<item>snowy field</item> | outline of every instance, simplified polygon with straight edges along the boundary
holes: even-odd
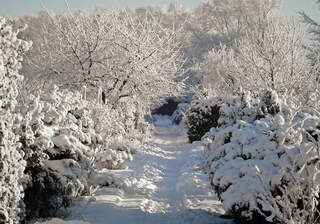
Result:
[[[224,220],[218,217],[224,213],[220,203],[210,189],[209,182],[207,176],[198,171],[198,164],[201,160],[201,152],[203,149],[200,142],[189,144],[186,136],[185,131],[182,127],[172,125],[168,117],[163,117],[157,116],[155,124],[154,137],[148,144],[150,148],[142,153],[135,154],[132,162],[128,163],[128,169],[115,171],[105,171],[112,172],[116,180],[122,183],[122,189],[106,187],[99,189],[94,196],[80,199],[79,201],[75,202],[70,211],[71,214],[67,221],[56,219],[42,223],[51,224],[78,223],[88,224],[122,223],[139,224],[143,223],[162,224],[171,223],[178,224],[182,223],[195,224],[233,223],[229,220]]]

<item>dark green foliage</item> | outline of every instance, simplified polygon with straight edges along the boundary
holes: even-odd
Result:
[[[66,212],[66,208],[70,205],[75,196],[79,195],[83,193],[85,189],[86,181],[80,177],[81,172],[79,172],[79,175],[71,175],[73,176],[64,175],[53,169],[46,166],[38,166],[28,170],[28,173],[32,179],[25,191],[24,201],[26,205],[27,220],[35,218],[39,218],[56,217],[61,215]],[[72,165],[70,165],[74,163],[69,163],[70,167],[66,167],[72,169]],[[66,159],[64,165],[68,164]],[[82,179],[81,184],[79,179]]]
[[[213,127],[217,127],[218,125],[218,120],[220,116],[220,108],[218,105],[208,101],[196,101],[191,104],[191,105],[189,109],[186,114],[186,123],[188,131],[187,132],[188,137],[190,142],[196,141],[200,141],[203,136]]]
[[[62,208],[68,206],[71,201],[70,197],[65,190],[64,187],[55,172],[50,170],[45,167],[39,167],[33,169],[31,173],[31,177],[33,181],[25,190],[25,195],[24,199],[27,209],[27,219],[37,218],[56,217],[57,215],[57,211]]]
[[[263,216],[257,212],[251,212],[253,213],[251,218],[247,218],[242,215],[242,212],[245,211],[249,210],[249,208],[245,206],[240,206],[241,208],[242,209],[236,208],[238,206],[233,206],[233,209],[227,213],[232,214],[231,216],[230,216],[236,224],[271,224],[271,222],[266,221],[264,216]]]
[[[66,209],[77,196],[85,194],[88,190],[88,185],[87,181],[89,173],[92,168],[88,159],[81,151],[76,151],[68,149],[62,149],[54,146],[53,148],[47,150],[34,152],[31,157],[27,158],[27,167],[25,171],[29,178],[29,181],[25,189],[25,193],[24,202],[26,206],[26,220],[37,218],[59,217],[66,212]],[[37,149],[36,145],[32,145],[27,152]]]

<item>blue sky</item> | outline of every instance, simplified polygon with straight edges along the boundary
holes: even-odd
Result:
[[[145,5],[156,5],[165,6],[169,4],[171,0],[68,0],[69,3],[72,9],[93,9],[97,6],[101,6],[113,8],[119,8],[127,6],[133,7],[137,7]],[[0,15],[21,16],[26,14],[37,13],[41,8],[40,4],[40,0],[0,0]],[[304,11],[311,15],[318,20],[320,20],[320,11],[318,10],[320,5],[315,4],[316,0],[283,0],[283,5],[282,7],[286,14],[295,16],[297,11]],[[51,9],[58,13],[64,10],[65,8],[64,0],[42,0],[46,6],[46,8]],[[197,0],[179,0],[184,4],[191,8],[196,7],[199,1]]]

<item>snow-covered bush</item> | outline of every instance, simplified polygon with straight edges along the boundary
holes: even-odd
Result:
[[[137,151],[140,146],[136,146],[135,141],[143,141],[150,137],[150,132],[151,126],[145,121],[144,117],[146,110],[139,102],[133,99],[129,98],[125,101],[121,101],[118,105],[114,106],[107,103],[102,105],[98,104],[92,105],[92,117],[95,125],[95,129],[97,133],[104,137],[104,143],[107,147],[112,149],[117,150],[123,151],[123,147],[126,147],[128,151],[132,152]]]
[[[313,223],[318,217],[317,209],[319,188],[319,171],[320,151],[318,142],[320,122],[320,114],[303,110],[297,110],[285,101],[285,97],[279,98],[276,92],[268,90],[263,95],[259,101],[247,93],[221,103],[220,116],[217,127],[213,127],[202,139],[205,146],[205,158],[204,169],[211,179],[211,183],[226,211],[234,217],[238,223]]]
[[[218,103],[210,100],[194,100],[191,104],[189,108],[186,113],[186,120],[187,134],[190,142],[197,141],[201,140],[202,136],[207,132],[213,127],[215,127],[219,124],[217,122],[220,116],[219,111],[220,108]]]
[[[189,107],[189,104],[187,103],[180,103],[179,102],[178,107],[171,116],[171,121],[175,124],[179,124],[182,120],[185,114]]]
[[[25,172],[29,177],[30,180],[26,187],[24,200],[26,205],[27,214],[27,218],[46,217],[60,216],[63,209],[69,205],[75,197],[85,194],[90,193],[90,177],[98,168],[119,168],[126,161],[131,159],[130,155],[125,151],[117,151],[109,148],[104,139],[96,132],[91,110],[93,105],[82,98],[82,94],[65,90],[60,92],[56,86],[48,93],[44,93],[37,97],[30,96],[25,106],[21,111],[24,117],[16,120],[15,133],[20,136],[19,140],[27,162],[27,166]]]
[[[17,73],[21,67],[22,54],[29,48],[30,44],[17,38],[18,30],[14,30],[11,22],[0,16],[0,224],[8,224],[19,223],[21,217],[24,213],[23,207],[21,201],[23,197],[23,189],[21,183],[24,176],[24,171],[26,163],[23,159],[23,155],[18,151],[19,145],[17,142],[17,136],[12,132],[13,122],[15,115],[11,114],[16,104],[16,98],[18,93],[17,86],[18,81],[23,78]]]
[[[82,101],[81,96],[67,91],[58,92],[56,87],[50,95],[46,95],[41,98],[30,96],[28,102],[25,106],[23,113],[23,117],[16,121],[15,133],[19,136],[19,141],[22,145],[22,149],[27,165],[25,172],[29,177],[30,180],[26,187],[24,201],[26,205],[27,218],[44,217],[49,217],[56,216],[59,209],[67,206],[75,196],[82,194],[88,190],[87,180],[89,173],[92,169],[92,165],[93,149],[99,145],[102,141],[101,137],[95,134],[89,112]]]

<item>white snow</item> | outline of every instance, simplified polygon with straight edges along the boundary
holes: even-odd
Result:
[[[49,224],[89,224],[88,222],[78,221],[80,220],[72,221],[64,221],[60,219],[53,219],[44,223]],[[36,222],[35,224],[41,224],[40,222]]]
[[[156,127],[154,132],[152,141],[147,143],[149,147],[143,152],[133,155],[133,160],[127,164],[128,168],[124,170],[105,170],[108,175],[113,174],[115,185],[121,187],[105,187],[98,189],[92,197],[85,197],[74,203],[70,210],[71,216],[65,222],[56,219],[44,223],[49,224],[60,224],[81,223],[75,220],[80,220],[87,224],[124,223],[137,224],[148,223],[157,224],[178,223],[199,224],[232,223],[232,221],[219,218],[224,212],[219,202],[210,187],[207,175],[200,173],[198,165],[202,159],[201,154],[203,147],[200,142],[189,144],[188,143],[185,131],[182,127],[172,125],[169,117],[159,117],[156,117]],[[100,177],[104,176],[102,171]]]

